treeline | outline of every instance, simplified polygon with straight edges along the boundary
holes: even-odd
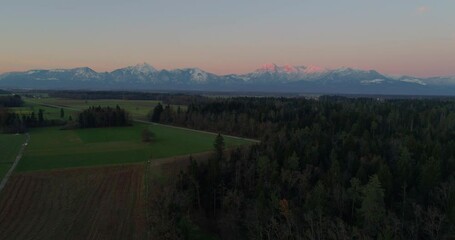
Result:
[[[8,96],[0,96],[0,131],[4,133],[21,133],[25,132],[30,128],[38,127],[55,126],[63,126],[66,122],[61,119],[54,119],[50,120],[45,118],[43,109],[39,109],[36,114],[34,110],[30,113],[24,114],[15,113],[8,108],[15,107],[19,107],[23,106],[23,101],[19,95],[12,95]]]
[[[7,96],[0,96],[0,107],[19,107],[23,106],[23,102],[20,96],[18,95],[11,95]]]
[[[226,154],[218,150],[207,164],[193,161],[187,171],[181,173],[172,197],[166,199],[168,208],[162,208],[167,228],[162,226],[157,231],[170,231],[176,236],[188,237],[189,232],[184,223],[193,222],[224,239],[453,239],[455,234],[455,100],[395,100],[353,99],[324,97],[316,100],[273,98],[240,98],[208,100],[191,104],[186,111],[177,112],[168,108],[169,117],[162,111],[158,121],[183,126],[259,138],[262,143],[246,149],[235,149]]]
[[[117,104],[116,108],[106,107],[91,107],[79,113],[78,117],[78,121],[79,127],[84,128],[97,128],[108,127],[127,126],[131,125],[131,119],[129,113],[123,109],[121,109]]]
[[[61,119],[46,119],[44,116],[44,109],[39,109],[36,115],[34,111],[28,114],[20,114],[12,112],[7,108],[0,107],[0,128],[1,132],[6,133],[22,133],[26,132],[30,128],[38,127],[57,126],[62,126],[67,122]]]

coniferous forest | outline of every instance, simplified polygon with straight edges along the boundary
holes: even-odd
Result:
[[[115,108],[107,107],[91,107],[79,113],[78,119],[79,127],[82,128],[95,128],[108,127],[127,126],[131,125],[131,119],[128,112],[121,108],[117,105]]]
[[[281,98],[211,98],[192,102],[185,111],[161,105],[151,115],[152,121],[260,139],[260,143],[249,148],[225,149],[222,136],[217,137],[214,146],[215,152],[207,162],[192,159],[190,167],[179,174],[179,179],[171,192],[172,197],[162,199],[167,207],[161,210],[168,220],[165,225],[156,227],[155,231],[181,237],[189,236],[191,228],[184,228],[190,222],[224,239],[455,239],[455,100],[412,100],[354,99],[339,97],[322,97],[316,100]]]

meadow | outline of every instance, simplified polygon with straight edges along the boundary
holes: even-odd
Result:
[[[10,168],[18,153],[21,146],[25,141],[25,136],[23,135],[4,134],[0,134],[0,181],[6,173]]]
[[[29,130],[31,138],[30,143],[16,169],[18,172],[105,165],[144,162],[151,159],[159,159],[205,152],[213,150],[214,133],[200,132],[158,124],[134,122],[133,126],[128,127],[60,130],[62,127],[33,128]],[[16,113],[29,114],[33,111],[37,115],[39,109],[44,110],[44,118],[49,120],[56,119],[61,119],[60,112],[63,107],[65,114],[64,118],[71,116],[74,120],[77,119],[78,112],[91,106],[107,106],[114,107],[118,105],[131,113],[135,119],[145,119],[148,113],[159,102],[146,100],[115,100],[111,99],[95,100],[85,100],[61,99],[45,97],[41,98],[24,98],[25,103],[23,107],[11,109]],[[227,148],[252,143],[251,141],[226,136],[225,140]],[[147,127],[155,136],[150,143],[142,142],[141,133]]]
[[[181,129],[160,125],[156,125],[135,123],[132,127],[85,129],[62,130],[58,127],[32,129],[30,132],[31,136],[30,143],[16,170],[19,171],[26,171],[89,166],[144,162],[150,159],[166,158],[175,156],[192,154],[209,151],[213,150],[213,143],[215,136],[211,134]],[[226,146],[231,147],[251,143],[247,141],[235,138],[225,137]],[[149,143],[142,142],[141,137],[141,133],[144,128],[150,129],[155,135],[154,139]]]

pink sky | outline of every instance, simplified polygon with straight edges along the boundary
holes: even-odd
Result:
[[[253,71],[266,63],[275,63],[279,65],[312,65],[327,68],[350,67],[364,69],[374,69],[386,74],[423,76],[438,76],[455,75],[455,1],[378,1],[360,1],[356,0],[328,1],[261,0],[261,5],[254,1],[223,1],[201,0],[176,2],[172,1],[141,1],[127,2],[118,0],[74,1],[43,0],[39,1],[25,0],[4,2],[0,10],[0,27],[2,34],[0,46],[0,73],[33,69],[68,68],[87,66],[97,71],[108,71],[139,63],[146,62],[158,69],[167,69],[195,67],[218,74],[244,73]]]

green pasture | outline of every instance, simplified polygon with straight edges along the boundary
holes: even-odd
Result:
[[[4,174],[8,171],[15,159],[19,151],[21,146],[25,141],[25,136],[23,135],[4,134],[0,134],[0,180],[3,178]]]
[[[57,127],[32,129],[30,132],[31,136],[30,142],[21,161],[16,169],[18,171],[26,171],[65,168],[142,162],[151,159],[163,158],[209,151],[213,149],[213,142],[216,135],[158,125],[140,124],[135,124],[134,126],[128,127],[87,129],[61,130]],[[156,136],[154,140],[150,143],[144,143],[141,139],[141,133],[144,128],[149,128]],[[233,138],[225,137],[225,142],[228,147],[250,143],[249,141]]]
[[[10,163],[0,163],[0,181],[2,180],[5,175],[11,167],[12,164]]]

